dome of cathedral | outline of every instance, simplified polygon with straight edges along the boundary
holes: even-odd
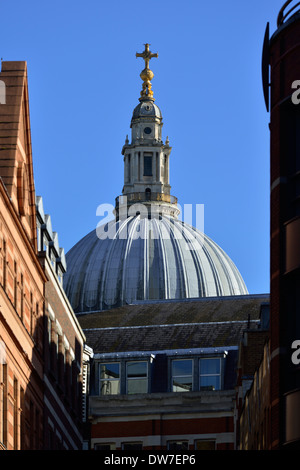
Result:
[[[145,68],[140,75],[143,81],[140,102],[134,109],[131,124],[131,143],[127,136],[122,151],[124,166],[124,184],[121,196],[116,197],[114,220],[102,225],[82,238],[66,255],[67,269],[64,279],[64,288],[75,313],[94,312],[109,309],[137,301],[154,300],[177,300],[206,297],[243,295],[248,293],[243,280],[235,265],[223,250],[206,235],[177,218],[180,211],[177,205],[177,198],[170,194],[169,165],[171,150],[168,137],[164,145],[162,138],[162,115],[158,106],[154,104],[153,92],[149,78],[153,75],[148,67],[150,58],[158,56],[149,50],[149,44],[145,44],[145,52],[136,55],[145,59]]]
[[[66,255],[67,269],[64,280],[64,288],[75,313],[99,311],[143,300],[186,299],[191,298],[248,294],[245,284],[236,266],[223,250],[207,236],[186,223],[171,217],[147,218],[137,215],[121,221],[112,221],[93,230],[78,242]]]

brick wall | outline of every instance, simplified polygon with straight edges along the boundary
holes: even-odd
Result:
[[[269,341],[264,345],[262,360],[259,365],[254,374],[253,380],[251,383],[251,387],[246,394],[239,422],[239,430],[240,434],[239,439],[240,445],[239,450],[270,450],[270,373],[269,350]]]
[[[33,248],[20,222],[16,217],[13,209],[1,181],[0,211],[0,336],[2,356],[0,360],[0,439],[2,447],[10,450],[27,449],[40,449],[42,445],[43,425],[43,399],[42,386],[43,368],[42,364],[43,346],[43,288],[45,279]]]

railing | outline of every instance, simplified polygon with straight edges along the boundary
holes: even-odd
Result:
[[[290,3],[292,3],[293,0],[287,0],[280,10],[277,19],[277,27],[281,26],[284,22],[286,18],[290,15],[290,13],[298,7],[300,7],[300,2],[298,2],[291,8],[286,12],[285,11],[285,10]]]
[[[131,203],[140,202],[149,202],[153,201],[160,202],[164,202],[172,204],[177,204],[177,198],[174,196],[162,193],[152,192],[136,192],[134,193],[130,193],[122,195],[117,197],[115,201],[117,208],[121,204]]]

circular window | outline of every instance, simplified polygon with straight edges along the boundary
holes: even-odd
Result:
[[[146,127],[144,130],[144,133],[147,134],[151,134],[152,131],[150,127]]]

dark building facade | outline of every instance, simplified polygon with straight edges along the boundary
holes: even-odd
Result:
[[[270,38],[267,26],[264,49],[263,62],[264,89],[267,108],[270,104],[270,214],[271,218],[270,237],[271,242],[270,305],[270,409],[271,414],[270,445],[271,449],[277,449],[299,447],[300,441],[300,368],[296,352],[300,334],[300,163],[300,107],[297,90],[300,84],[300,12],[298,3],[287,1],[279,12],[277,24],[277,29]],[[270,102],[269,99],[269,65],[270,67]]]

